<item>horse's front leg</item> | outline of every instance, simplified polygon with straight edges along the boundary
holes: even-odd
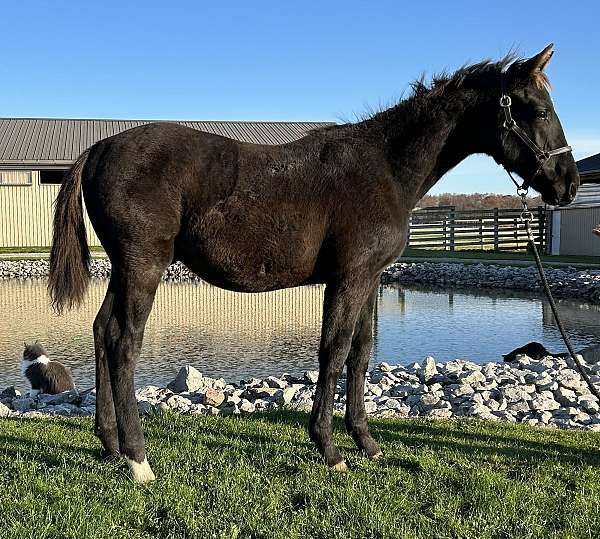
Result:
[[[328,284],[325,291],[321,339],[319,353],[319,375],[308,433],[329,466],[339,471],[347,471],[347,465],[332,440],[332,425],[333,405],[336,385],[349,352],[357,318],[370,288],[369,283],[373,280],[365,278],[358,279],[354,278]]]

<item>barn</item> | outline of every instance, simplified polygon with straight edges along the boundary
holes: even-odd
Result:
[[[556,208],[552,209],[551,228],[551,236],[550,251],[552,255],[600,256],[600,239],[591,232],[600,222],[600,153],[577,161],[577,166],[579,171],[582,184],[579,188],[577,196],[569,206],[562,208]]]
[[[15,247],[23,248],[48,247],[51,243],[52,204],[58,192],[63,175],[83,151],[97,141],[131,128],[151,122],[150,120],[64,119],[19,118],[0,118],[0,248]],[[332,124],[321,122],[272,122],[178,121],[181,125],[247,142],[265,144],[283,144],[299,139],[312,129]],[[100,245],[86,216],[89,243],[92,247]]]

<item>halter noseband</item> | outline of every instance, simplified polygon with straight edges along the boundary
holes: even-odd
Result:
[[[512,101],[507,92],[506,86],[505,71],[501,72],[501,95],[499,104],[504,112],[505,120],[502,126],[505,131],[504,136],[512,132],[534,153],[538,162],[538,168],[530,180],[526,180],[520,185],[514,178],[508,169],[504,167],[512,181],[517,187],[518,191],[527,191],[527,187],[528,182],[535,178],[549,160],[554,156],[573,151],[572,147],[568,145],[556,149],[545,151],[531,139],[523,129],[518,126],[512,116],[511,109]]]

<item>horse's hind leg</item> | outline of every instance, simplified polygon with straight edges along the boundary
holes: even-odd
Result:
[[[146,459],[144,438],[138,411],[134,385],[134,371],[141,347],[145,325],[151,310],[155,294],[163,272],[171,258],[163,264],[153,264],[146,260],[141,260],[134,264],[127,264],[127,272],[119,267],[113,269],[118,284],[113,309],[107,330],[108,361],[117,425],[120,452],[125,458],[135,481],[142,482],[153,480],[154,475]]]
[[[114,287],[114,279],[110,280],[105,298],[93,324],[96,365],[96,401],[95,432],[103,446],[102,457],[109,458],[118,455],[119,450],[116,418],[112,394],[105,340],[108,323],[112,312],[115,294]]]
[[[319,354],[319,376],[310,420],[309,431],[310,436],[329,466],[339,471],[345,471],[347,467],[339,451],[332,441],[332,425],[333,403],[337,381],[342,371],[349,352],[357,318],[367,295],[370,290],[366,285],[370,281],[353,279],[327,285],[325,292],[322,333]]]
[[[351,348],[347,361],[347,396],[345,420],[346,426],[358,447],[365,452],[368,457],[374,459],[379,457],[382,453],[380,448],[369,432],[364,402],[364,391],[365,377],[368,366],[373,340],[373,312],[376,299],[377,289],[376,285],[365,302],[357,320]]]

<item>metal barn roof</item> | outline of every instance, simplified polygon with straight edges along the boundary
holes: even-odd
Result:
[[[600,171],[600,153],[599,153],[577,161],[577,167],[580,174],[595,172]]]
[[[97,141],[131,128],[153,122],[152,120],[57,119],[29,118],[0,118],[0,167],[22,167],[52,168],[70,166],[83,151]],[[299,139],[312,129],[333,124],[329,122],[246,122],[224,121],[177,121],[177,123],[199,130],[224,136],[246,142],[265,144],[282,144]]]

